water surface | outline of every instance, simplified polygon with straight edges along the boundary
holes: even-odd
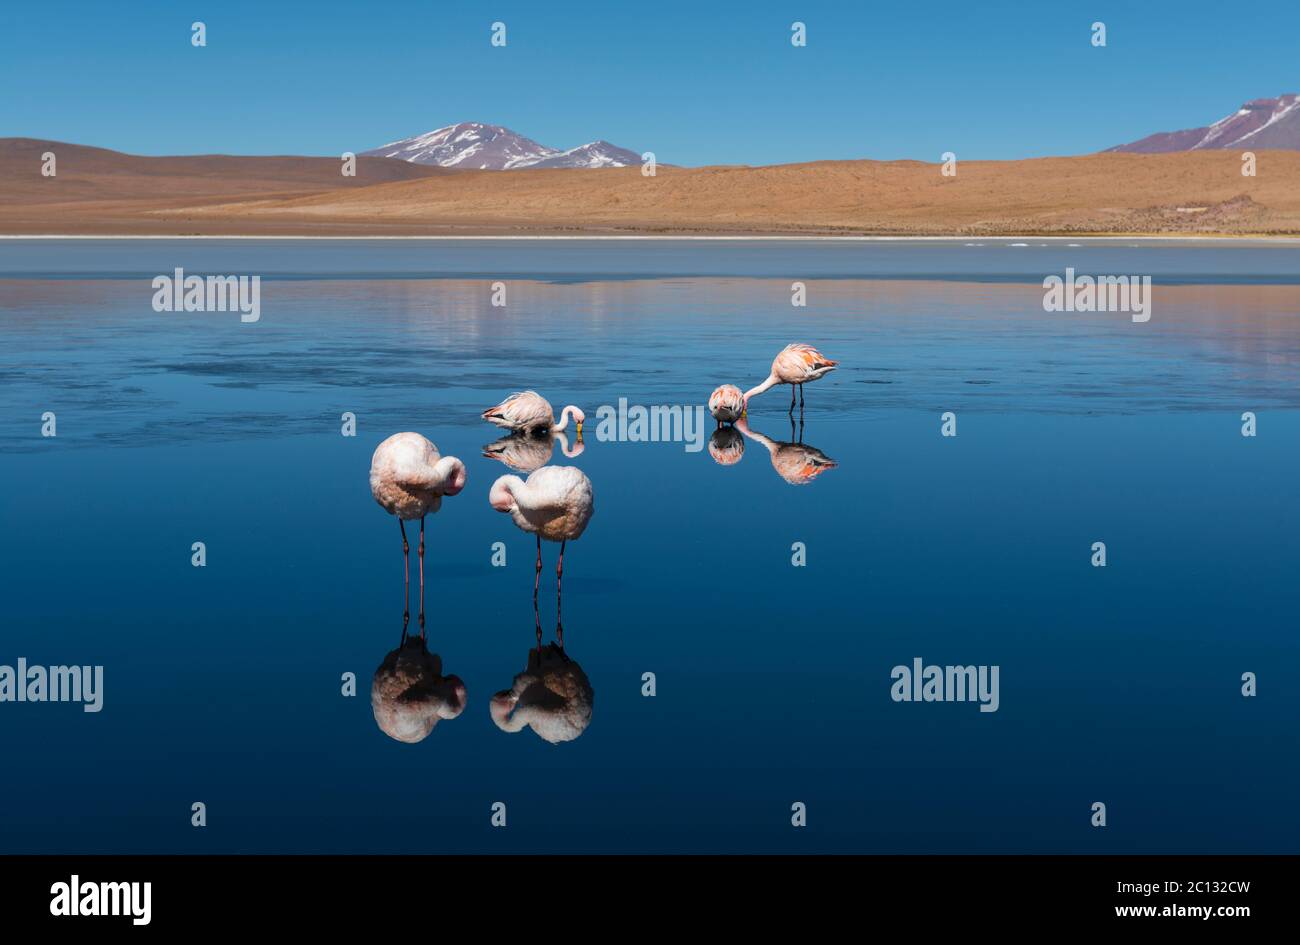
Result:
[[[1003,241],[931,242],[5,240],[0,246],[0,368],[5,597],[0,662],[103,664],[105,707],[0,703],[0,751],[13,762],[0,787],[0,851],[482,852],[487,851],[1294,852],[1297,845],[1297,435],[1300,431],[1300,249],[1244,243]],[[595,690],[591,724],[562,746],[494,726],[488,701],[526,667],[535,636],[532,540],[486,502],[489,485],[509,468],[482,453],[498,436],[477,414],[522,386],[588,410],[584,450],[574,460],[596,487],[596,516],[564,558],[563,642]],[[468,689],[468,707],[414,746],[389,740],[370,714],[369,677],[402,636],[402,557],[397,525],[370,498],[366,476],[374,446],[398,430],[417,430],[468,464],[469,486],[427,522],[428,646]],[[782,387],[754,401],[740,459],[725,466],[691,444],[607,442],[594,435],[600,404],[701,405],[717,383],[756,384],[786,342],[814,342],[843,367],[808,389],[801,427]],[[235,313],[153,313],[149,279],[174,270],[263,275],[261,321],[243,325]],[[1078,271],[1153,275],[1153,318],[1043,311],[1043,276]],[[1000,708],[892,702],[890,670],[918,656],[928,663],[999,665]],[[555,633],[555,546],[546,546],[539,615],[548,642]],[[810,449],[827,461],[798,487],[779,474]],[[208,804],[209,827],[190,827],[192,802]],[[1109,826],[1089,827],[1092,802],[1107,803]],[[791,307],[791,281],[807,282],[808,306]],[[1241,673],[1259,674],[1259,696],[1242,698]],[[941,413],[956,413],[958,436],[940,437]],[[190,566],[192,542],[207,543],[207,567]],[[1259,436],[1241,437],[1242,412],[1256,413]],[[790,826],[793,802],[808,805],[808,827]],[[56,413],[58,437],[40,437],[43,412]],[[1096,540],[1107,543],[1107,568],[1088,563]],[[490,305],[493,281],[507,283],[507,307]],[[356,414],[357,437],[339,435],[343,412]],[[507,828],[489,822],[496,801],[508,805]],[[358,677],[357,697],[339,694],[344,672]],[[644,673],[655,673],[657,695],[642,696]]]

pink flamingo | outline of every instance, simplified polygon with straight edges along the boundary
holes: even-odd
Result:
[[[514,475],[501,476],[490,489],[489,502],[496,510],[509,514],[520,529],[537,535],[537,551],[534,596],[537,596],[542,565],[541,542],[543,538],[561,544],[557,567],[557,595],[560,590],[565,546],[568,540],[575,540],[581,536],[594,512],[593,486],[587,476],[577,467],[545,466],[531,473],[526,480]]]
[[[739,388],[730,384],[725,384],[718,387],[711,395],[708,402],[708,410],[720,426],[726,423],[733,423],[743,416],[745,407],[745,398]]]
[[[564,406],[558,425],[555,421],[552,404],[534,391],[529,390],[512,394],[499,404],[485,411],[482,415],[483,419],[498,426],[518,432],[531,433],[557,433],[565,430],[571,416],[576,422],[576,434],[581,438],[585,414],[579,407],[572,405]]]
[[[466,468],[459,459],[451,456],[441,457],[433,443],[419,433],[403,432],[389,437],[378,446],[373,455],[369,478],[372,495],[381,507],[398,518],[403,544],[405,581],[409,596],[409,546],[404,526],[404,520],[420,519],[420,541],[418,549],[421,592],[423,596],[423,572],[425,516],[439,511],[442,495],[454,496],[462,490],[466,482]]]
[[[789,412],[793,413],[795,402],[795,388],[798,388],[799,406],[803,406],[803,383],[817,380],[834,370],[839,362],[828,358],[810,345],[797,343],[789,345],[780,352],[773,361],[770,374],[762,383],[743,394],[745,410],[750,398],[758,395],[778,384],[788,384],[792,386],[792,398]]]

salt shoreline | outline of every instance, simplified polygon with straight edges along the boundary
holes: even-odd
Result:
[[[908,242],[961,243],[973,246],[1028,241],[1056,243],[1170,242],[1236,245],[1300,245],[1300,237],[1155,235],[1057,236],[841,236],[819,235],[490,235],[192,235],[122,234],[0,234],[0,240],[148,240],[351,241],[669,241],[840,242]]]

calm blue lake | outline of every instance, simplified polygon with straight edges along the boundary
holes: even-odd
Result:
[[[1,665],[103,665],[103,706],[0,701],[0,852],[1295,852],[1300,845],[1300,640],[1300,498],[1300,247],[1249,242],[979,240],[944,242],[593,240],[0,240]],[[494,725],[488,705],[527,665],[535,640],[533,539],[487,503],[491,482],[512,470],[484,450],[500,437],[478,414],[522,387],[587,411],[583,450],[571,460],[595,486],[595,517],[564,555],[563,644],[595,690],[591,722],[577,740],[557,745]],[[467,464],[469,485],[426,523],[427,647],[467,688],[467,708],[416,745],[394,742],[375,725],[370,678],[403,635],[402,549],[396,523],[372,500],[366,478],[376,444],[411,429]],[[623,442],[598,435],[602,405],[701,407],[717,384],[757,385],[788,342],[811,342],[842,366],[806,389],[802,426],[782,386],[751,402],[747,437],[691,442]],[[1043,278],[1066,271],[1152,276],[1152,319],[1135,324],[1127,313],[1045,312]],[[175,271],[262,276],[259,322],[228,312],[154,312],[152,278]],[[999,667],[999,705],[893,700],[893,667],[923,664]],[[555,545],[545,544],[539,614],[546,641],[555,639]],[[792,281],[805,282],[807,305],[791,306]],[[190,826],[193,803],[206,804],[207,827]],[[1106,827],[1091,826],[1094,802],[1106,804]],[[193,543],[205,543],[206,567],[191,566]],[[1243,697],[1243,673],[1255,673],[1257,696]],[[492,306],[493,282],[505,283],[506,306]],[[954,413],[957,436],[940,435],[944,413]],[[356,415],[356,436],[341,435],[343,413]],[[792,826],[793,804],[806,805],[806,827]],[[781,473],[816,466],[798,486]]]

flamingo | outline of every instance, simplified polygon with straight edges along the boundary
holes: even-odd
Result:
[[[746,420],[742,419],[734,428],[764,446],[768,450],[773,468],[784,480],[793,485],[805,485],[838,464],[819,450],[802,443],[802,431],[798,442],[779,442],[750,429]]]
[[[483,419],[498,426],[518,432],[530,433],[559,432],[565,430],[571,416],[576,422],[576,434],[581,438],[585,414],[579,407],[572,405],[565,406],[561,413],[560,423],[556,424],[552,406],[547,400],[534,391],[529,390],[512,394],[499,404],[482,413]]]
[[[577,540],[583,533],[594,512],[592,483],[578,467],[545,466],[532,472],[526,480],[514,475],[501,476],[492,485],[489,496],[490,505],[498,511],[510,514],[515,524],[523,531],[537,535],[537,552],[534,594],[536,600],[542,566],[541,542],[543,538],[561,544],[557,565],[557,596],[560,591],[565,546],[568,540]]]
[[[744,406],[747,410],[748,399],[766,391],[777,384],[788,384],[792,386],[792,398],[789,412],[793,413],[795,402],[795,388],[798,387],[799,403],[803,407],[803,393],[802,388],[804,383],[817,380],[834,370],[839,363],[823,355],[815,348],[806,344],[797,343],[788,345],[773,360],[770,374],[762,383],[743,394]]]
[[[744,415],[745,403],[744,396],[737,386],[725,384],[718,387],[711,395],[708,402],[708,410],[721,427],[725,423],[733,423]]]
[[[380,506],[398,519],[402,537],[405,582],[409,598],[409,546],[404,526],[406,520],[420,519],[420,540],[418,548],[420,587],[423,596],[423,573],[425,516],[439,511],[442,495],[454,496],[462,490],[466,482],[466,467],[457,457],[441,457],[433,443],[419,433],[403,432],[389,437],[378,446],[373,455],[369,478],[372,495]]]
[[[566,458],[575,458],[584,452],[585,446],[580,439],[571,449],[565,433],[554,433],[544,438],[512,433],[482,447],[482,455],[487,458],[495,459],[520,472],[529,473],[545,465],[550,459],[557,442]]]

